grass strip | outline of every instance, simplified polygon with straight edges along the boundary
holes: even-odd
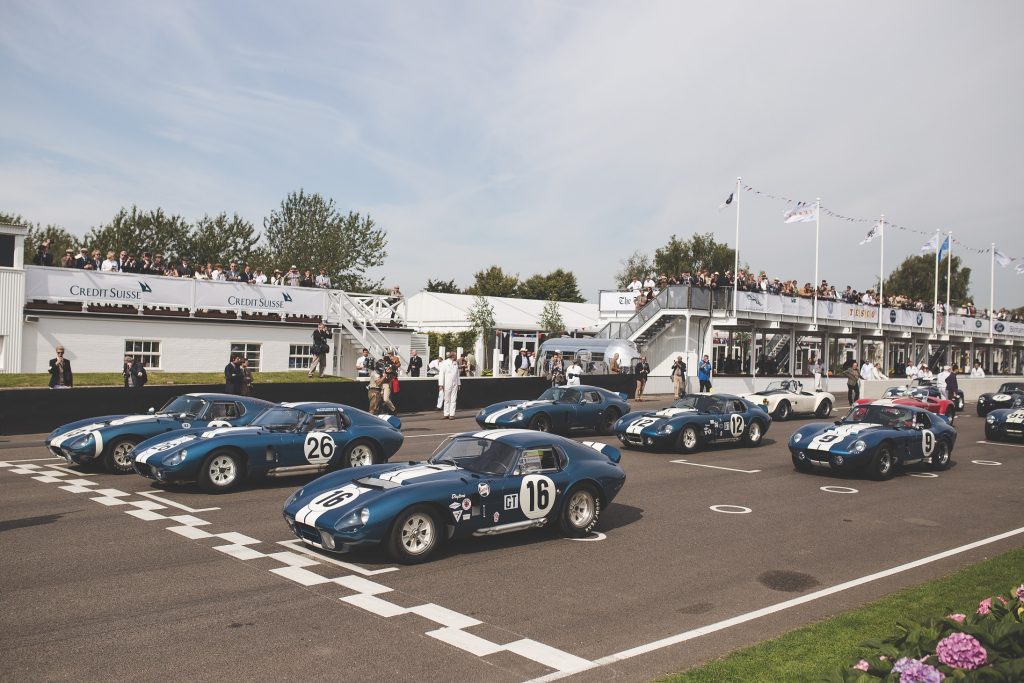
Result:
[[[790,632],[779,637],[729,654],[720,659],[682,673],[659,679],[665,683],[719,683],[743,681],[816,681],[828,676],[838,667],[855,663],[863,653],[861,643],[871,639],[881,639],[894,634],[896,622],[921,622],[955,612],[973,613],[981,599],[1006,592],[1024,582],[1024,548],[1018,548],[929,583],[905,589],[856,609]]]
[[[224,375],[220,372],[196,373],[168,373],[150,370],[148,385],[224,385]],[[254,383],[295,383],[337,381],[353,381],[346,377],[337,377],[309,378],[304,370],[299,371],[259,372],[254,373]],[[19,374],[0,374],[0,388],[47,388],[50,376],[48,373],[23,373]],[[100,373],[74,372],[75,387],[123,386],[124,380],[121,372]]]

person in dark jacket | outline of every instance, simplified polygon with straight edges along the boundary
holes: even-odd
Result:
[[[423,363],[422,358],[418,356],[417,351],[411,349],[410,353],[410,357],[407,369],[407,373],[412,377],[419,377]]]
[[[148,374],[144,366],[141,361],[127,354],[124,359],[123,371],[124,383],[124,388],[133,388],[138,389],[143,387],[148,380]]]
[[[73,375],[70,361],[64,358],[65,350],[63,346],[56,346],[56,358],[49,359],[49,368],[50,378],[48,386],[52,389],[73,388]]]
[[[232,356],[230,362],[225,366],[224,373],[226,385],[225,386],[225,393],[237,395],[241,395],[244,378],[243,373],[240,367],[240,360],[238,356]]]
[[[326,366],[326,357],[329,351],[328,341],[331,336],[325,324],[322,321],[312,333],[313,343],[311,349],[313,359],[308,372],[308,377],[313,377],[314,371],[318,371],[318,377],[322,377]]]
[[[945,379],[946,395],[949,400],[953,402],[954,410],[957,403],[957,397],[959,389],[957,376],[958,374],[958,370],[957,366],[952,366],[949,373]]]

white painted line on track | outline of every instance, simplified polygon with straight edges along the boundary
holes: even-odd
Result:
[[[152,499],[173,507],[192,513],[206,512],[211,511],[216,511],[222,509],[219,507],[211,507],[195,509],[188,506],[159,496],[149,492],[140,492],[138,495]]]
[[[858,489],[853,488],[849,487],[833,486],[821,486],[820,490],[831,493],[850,494],[854,494],[859,492]]]
[[[1024,534],[1024,526],[1016,529],[966,544],[910,562],[763,608],[728,619],[687,631],[600,658],[572,670],[565,670],[532,679],[526,683],[541,683],[559,679],[598,667],[611,664],[645,654],[751,621],[891,576],[905,572],[987,545],[1019,535]]]
[[[365,569],[357,565],[349,563],[329,557],[310,548],[298,540],[286,540],[277,543],[291,549],[322,561],[327,562],[348,569],[364,576],[372,576],[390,572],[399,571],[399,567],[386,567],[375,570],[371,570]]]
[[[752,512],[752,509],[744,506],[724,504],[720,504],[716,505],[712,505],[709,509],[716,512],[727,514],[748,514]]]
[[[67,462],[50,455],[49,457],[28,459],[10,460],[5,460],[2,462],[11,463],[17,463],[50,461]],[[80,472],[75,472],[76,474],[80,474]]]
[[[985,440],[981,440],[976,442],[981,444],[1001,446],[1015,448],[1024,448],[1024,444],[1014,444],[1002,442],[989,441]]]
[[[985,460],[976,460],[978,459],[970,461],[974,464],[982,465],[987,466],[999,466],[1003,464],[999,461]]]
[[[593,542],[602,541],[607,538],[606,534],[599,532],[591,532],[590,536],[578,538],[568,537],[565,540],[581,542]]]
[[[922,478],[937,478],[940,476],[936,473],[932,472],[913,472],[908,474],[908,476]]]
[[[690,462],[684,459],[676,459],[669,462],[675,463],[722,470],[751,474],[761,472],[761,470],[746,470],[734,468],[697,463]]]

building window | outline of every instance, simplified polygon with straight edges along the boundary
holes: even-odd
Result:
[[[310,344],[300,345],[293,344],[289,346],[288,366],[289,370],[300,370],[310,368],[313,356]]]
[[[249,369],[254,372],[260,371],[260,362],[262,345],[258,343],[235,342],[231,344],[230,353],[233,356],[240,356],[248,360],[249,364]]]
[[[154,369],[161,369],[161,341],[125,340],[125,355],[134,357],[142,362],[147,368]]]

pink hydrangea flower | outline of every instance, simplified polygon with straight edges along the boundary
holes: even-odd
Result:
[[[862,659],[856,664],[851,668],[863,671],[868,671],[870,666],[868,662]]]
[[[948,666],[961,669],[972,670],[987,663],[987,652],[978,640],[969,634],[956,632],[938,642],[936,649],[936,653],[940,662]]]
[[[954,613],[947,615],[947,619],[948,618],[955,621],[961,623],[966,619],[966,615],[961,613]]]
[[[904,657],[895,662],[892,671],[900,674],[899,679],[900,683],[940,683],[944,680],[945,675],[934,667],[925,663],[924,660],[917,660],[912,658]]]
[[[1015,589],[1015,597],[1019,600],[1024,601],[1024,584],[1022,584]]]
[[[991,610],[992,598],[986,598],[980,602],[977,610],[976,611],[977,614],[982,615],[989,614]]]

